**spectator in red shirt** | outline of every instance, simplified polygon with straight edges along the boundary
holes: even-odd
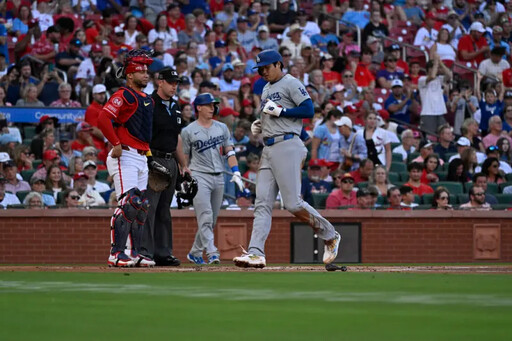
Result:
[[[45,35],[41,35],[40,39],[37,39],[32,46],[32,56],[36,58],[40,59],[46,62],[54,62],[56,54],[59,50],[58,44],[60,43],[60,37],[61,39],[60,31],[54,26],[50,26],[47,30]],[[55,44],[57,44],[57,48],[55,48]]]
[[[123,28],[117,25],[114,29],[114,34],[111,41],[109,43],[112,55],[115,56],[117,55],[119,50],[122,49],[126,49],[130,51],[131,47],[123,42],[125,42],[125,37]]]
[[[341,83],[342,79],[341,80],[341,76],[340,72],[332,71],[332,67],[334,66],[334,57],[327,53],[322,57],[321,62],[321,67],[324,80],[324,84],[327,88],[331,88],[335,85]]]
[[[104,149],[104,144],[96,142],[93,138],[91,134],[93,128],[89,123],[85,122],[80,122],[77,126],[76,131],[77,137],[78,138],[71,143],[71,147],[73,150],[82,151],[85,147],[90,146],[94,147],[99,150]]]
[[[101,84],[95,84],[92,90],[93,98],[92,102],[89,106],[86,111],[84,120],[92,126],[92,131],[91,133],[94,139],[100,141],[104,141],[104,137],[102,132],[98,127],[98,118],[101,111],[103,107],[106,102],[106,89],[105,85]]]
[[[459,61],[466,65],[466,63],[471,63],[471,67],[475,68],[486,58],[486,54],[490,51],[487,41],[483,35],[486,31],[482,23],[478,22],[473,22],[469,29],[470,33],[460,38],[458,45],[458,57]]]
[[[354,179],[350,173],[346,173],[342,176],[339,175],[334,178],[336,186],[337,185],[341,187],[332,191],[329,195],[326,202],[326,209],[335,209],[341,206],[353,206],[357,204],[356,193],[353,189],[354,189]]]
[[[176,3],[172,3],[167,7],[168,19],[168,26],[175,29],[178,32],[185,29],[185,22],[184,17],[181,13],[179,5]]]
[[[364,63],[364,56],[368,55],[371,59],[372,53],[369,49],[363,49],[363,56],[359,62],[360,53],[356,51],[351,51],[348,56],[349,56],[349,66],[354,73],[354,78],[358,86],[364,88],[368,87],[373,88],[375,87],[375,78],[368,68],[369,64]],[[352,60],[355,64],[354,68]]]
[[[435,191],[429,186],[420,182],[421,178],[423,169],[423,165],[417,162],[413,162],[408,165],[409,181],[403,185],[413,188],[413,194],[421,196],[424,194],[429,194]]]
[[[371,160],[367,159],[365,159],[360,162],[360,165],[358,169],[353,171],[350,173],[354,180],[355,184],[359,184],[361,182],[368,182],[369,178],[372,173],[374,168],[374,164]]]
[[[429,155],[428,155],[424,162],[424,168],[420,180],[422,184],[430,185],[428,184],[433,183],[440,181],[438,176],[435,172],[439,165],[439,157],[435,154],[431,154]]]

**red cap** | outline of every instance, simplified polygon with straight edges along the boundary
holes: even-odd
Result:
[[[48,115],[45,115],[41,117],[39,123],[42,123],[52,118]]]
[[[96,43],[97,44],[93,44],[91,47],[91,52],[102,52],[102,47],[101,45]]]
[[[322,159],[311,159],[309,162],[308,166],[311,167],[321,167],[328,166],[324,160]]]
[[[252,104],[250,100],[248,99],[244,99],[242,102],[242,107],[245,107],[252,106]]]
[[[359,110],[360,110],[364,103],[364,101],[362,100],[354,104],[354,107]]]
[[[378,113],[384,121],[388,120],[390,115],[388,111],[384,109],[380,110],[379,109]]]
[[[354,180],[354,177],[349,173],[344,173],[344,174],[341,179],[341,180],[350,179]]]
[[[351,105],[346,105],[348,106],[345,106],[343,110],[345,114],[346,113],[356,113],[358,109],[355,107]]]
[[[251,82],[250,79],[246,77],[245,77],[241,79],[241,86],[245,86],[243,85],[249,84],[250,86]]]
[[[79,172],[77,173],[73,176],[73,180],[77,180],[81,178],[89,179],[89,177],[83,172]]]
[[[220,117],[225,117],[231,115],[238,117],[239,115],[240,114],[233,109],[229,107],[224,107],[226,108],[221,109],[219,113]]]
[[[92,131],[92,127],[89,123],[85,122],[80,122],[77,126],[76,128],[76,132],[81,132],[81,131],[85,132]]]
[[[53,160],[60,157],[59,156],[58,153],[54,150],[45,150],[43,154],[43,160]]]

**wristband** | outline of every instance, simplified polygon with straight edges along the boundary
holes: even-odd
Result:
[[[233,173],[238,172],[239,172],[239,168],[238,165],[234,165],[236,166],[231,167],[231,170]]]
[[[236,156],[236,154],[234,150],[229,150],[231,151],[227,152],[226,157],[227,158],[231,157],[232,156]]]

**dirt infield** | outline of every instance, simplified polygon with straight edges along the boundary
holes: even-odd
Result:
[[[325,267],[321,265],[270,265],[263,269],[246,269],[223,265],[205,266],[201,266],[185,265],[177,267],[134,268],[110,268],[106,266],[60,265],[42,265],[38,266],[32,265],[1,265],[0,272],[92,272],[96,273],[107,272],[125,272],[142,273],[147,272],[151,273],[208,272],[326,272]],[[407,265],[402,266],[398,265],[367,266],[363,265],[347,265],[347,272],[377,272],[410,273],[473,273],[512,274],[512,265],[471,265]]]

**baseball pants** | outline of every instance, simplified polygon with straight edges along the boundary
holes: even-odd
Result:
[[[109,173],[113,178],[114,185],[117,198],[119,199],[122,194],[133,188],[137,188],[141,191],[147,189],[148,175],[148,169],[146,156],[138,153],[136,149],[129,147],[129,150],[123,150],[120,158],[112,158],[109,153],[107,160],[107,168]]]

